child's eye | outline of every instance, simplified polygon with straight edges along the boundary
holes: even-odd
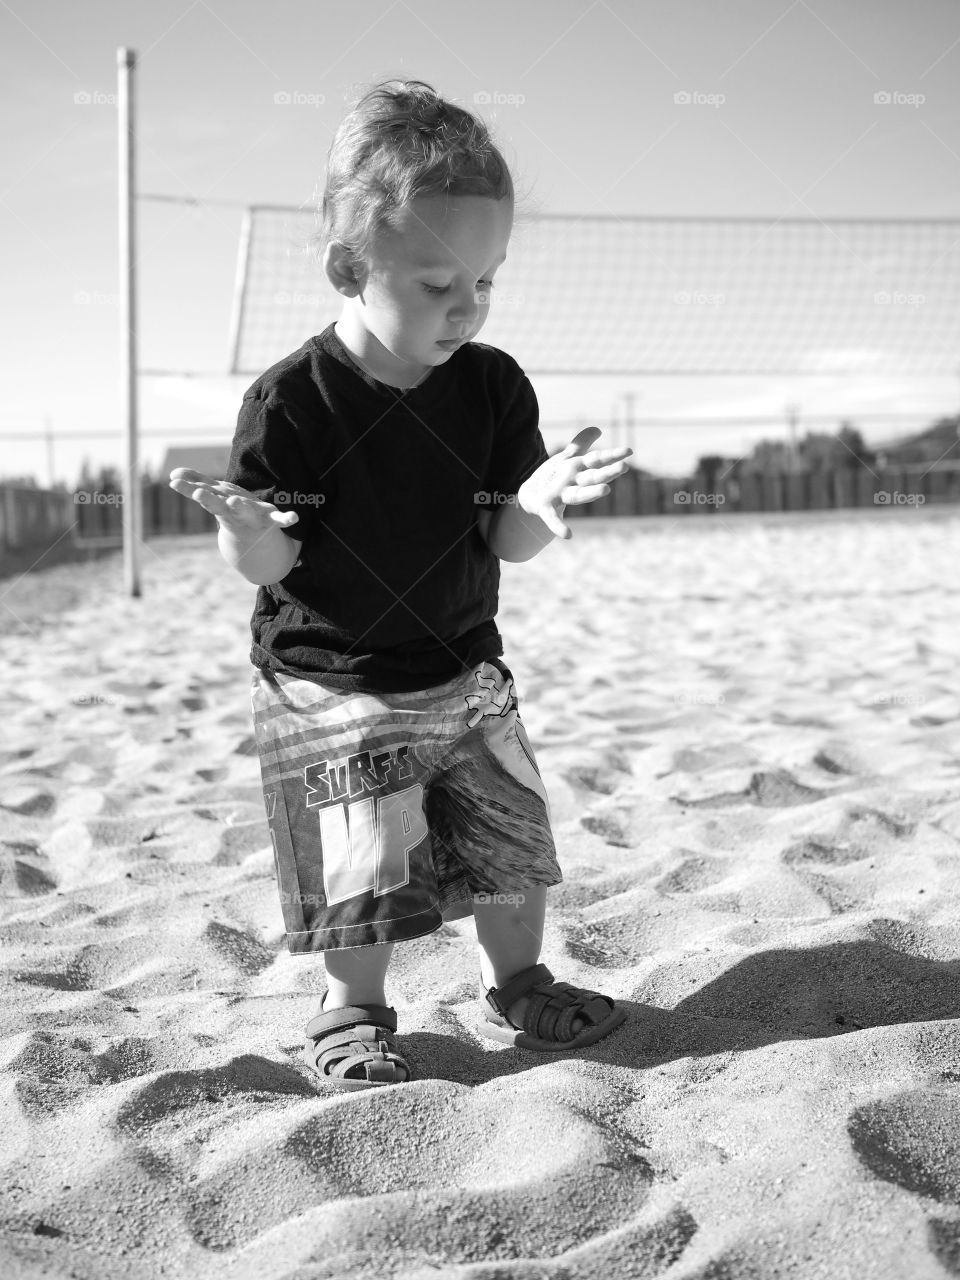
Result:
[[[430,294],[444,294],[448,292],[450,287],[449,285],[441,286],[434,286],[423,282],[423,288]],[[482,280],[477,282],[475,288],[479,289],[486,292],[492,289],[494,285],[492,280]]]

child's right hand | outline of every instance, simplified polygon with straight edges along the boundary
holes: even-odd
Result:
[[[178,468],[170,472],[169,487],[196,502],[216,517],[221,524],[232,530],[247,531],[268,528],[272,523],[285,528],[296,524],[299,518],[296,512],[281,512],[271,503],[256,499],[241,487],[221,480],[214,480],[192,469]]]

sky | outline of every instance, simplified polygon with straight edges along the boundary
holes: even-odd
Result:
[[[138,203],[139,368],[208,371],[216,378],[139,378],[141,461],[155,467],[173,443],[229,443],[248,378],[224,377],[241,205],[256,202],[313,208],[335,126],[367,85],[390,76],[422,79],[488,120],[521,189],[539,212],[669,216],[957,218],[960,187],[960,7],[955,0],[571,0],[270,0],[0,0],[0,39],[4,125],[0,139],[0,263],[4,284],[0,328],[7,384],[0,430],[0,472],[75,483],[83,456],[97,464],[122,462],[117,243],[117,48],[136,50],[137,191],[196,200],[196,205]],[[631,441],[641,466],[678,473],[704,451],[740,455],[760,436],[786,435],[785,406],[796,405],[802,432],[810,415],[853,416],[870,443],[892,438],[959,408],[960,360],[957,375],[923,380],[680,378],[534,378],[547,444],[562,443],[582,421],[605,427],[607,440],[622,439],[627,396],[640,425]],[[697,100],[678,106],[678,91]]]

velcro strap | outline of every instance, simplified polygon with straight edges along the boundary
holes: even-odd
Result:
[[[309,1021],[305,1029],[306,1036],[310,1038],[341,1028],[356,1026],[379,1026],[394,1034],[397,1029],[397,1017],[395,1009],[383,1006],[370,1005],[364,1007],[350,1006],[318,1014]]]
[[[524,1029],[530,1034],[542,1039],[565,1043],[574,1038],[573,1022],[579,1017],[589,1025],[598,1026],[609,1016],[613,1006],[611,1001],[598,993],[577,988],[570,984],[561,982],[554,984],[554,991],[535,991],[531,993],[524,1021]]]
[[[325,1043],[317,1058],[317,1065],[322,1075],[345,1075],[347,1071],[362,1064],[369,1078],[394,1079],[393,1062],[399,1062],[400,1058],[386,1041],[366,1042],[345,1036]],[[370,1067],[379,1070],[381,1066],[389,1068],[388,1074],[369,1077]]]
[[[533,987],[540,984],[553,982],[553,976],[547,965],[539,964],[530,967],[517,974],[502,986],[488,991],[486,999],[492,1007],[506,1018],[511,1005]]]
[[[397,1069],[393,1061],[383,1058],[369,1058],[364,1065],[367,1079],[372,1081],[393,1082],[397,1079]]]

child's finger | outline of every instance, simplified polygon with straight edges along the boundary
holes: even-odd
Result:
[[[608,465],[614,462],[622,461],[633,454],[633,450],[625,446],[602,450],[595,450],[578,457],[578,461],[583,467],[588,468]]]
[[[610,493],[610,488],[608,484],[599,483],[581,487],[572,487],[563,491],[562,500],[566,505],[580,505],[594,501]]]
[[[554,506],[548,504],[536,513],[549,529],[557,536],[567,540],[572,534],[568,527],[560,518]]]
[[[590,448],[602,434],[601,429],[594,427],[588,427],[577,433],[563,451],[564,457],[582,456],[589,452]]]
[[[623,461],[604,466],[585,468],[578,473],[572,482],[580,486],[588,486],[607,482],[625,474],[629,469],[628,465]]]

